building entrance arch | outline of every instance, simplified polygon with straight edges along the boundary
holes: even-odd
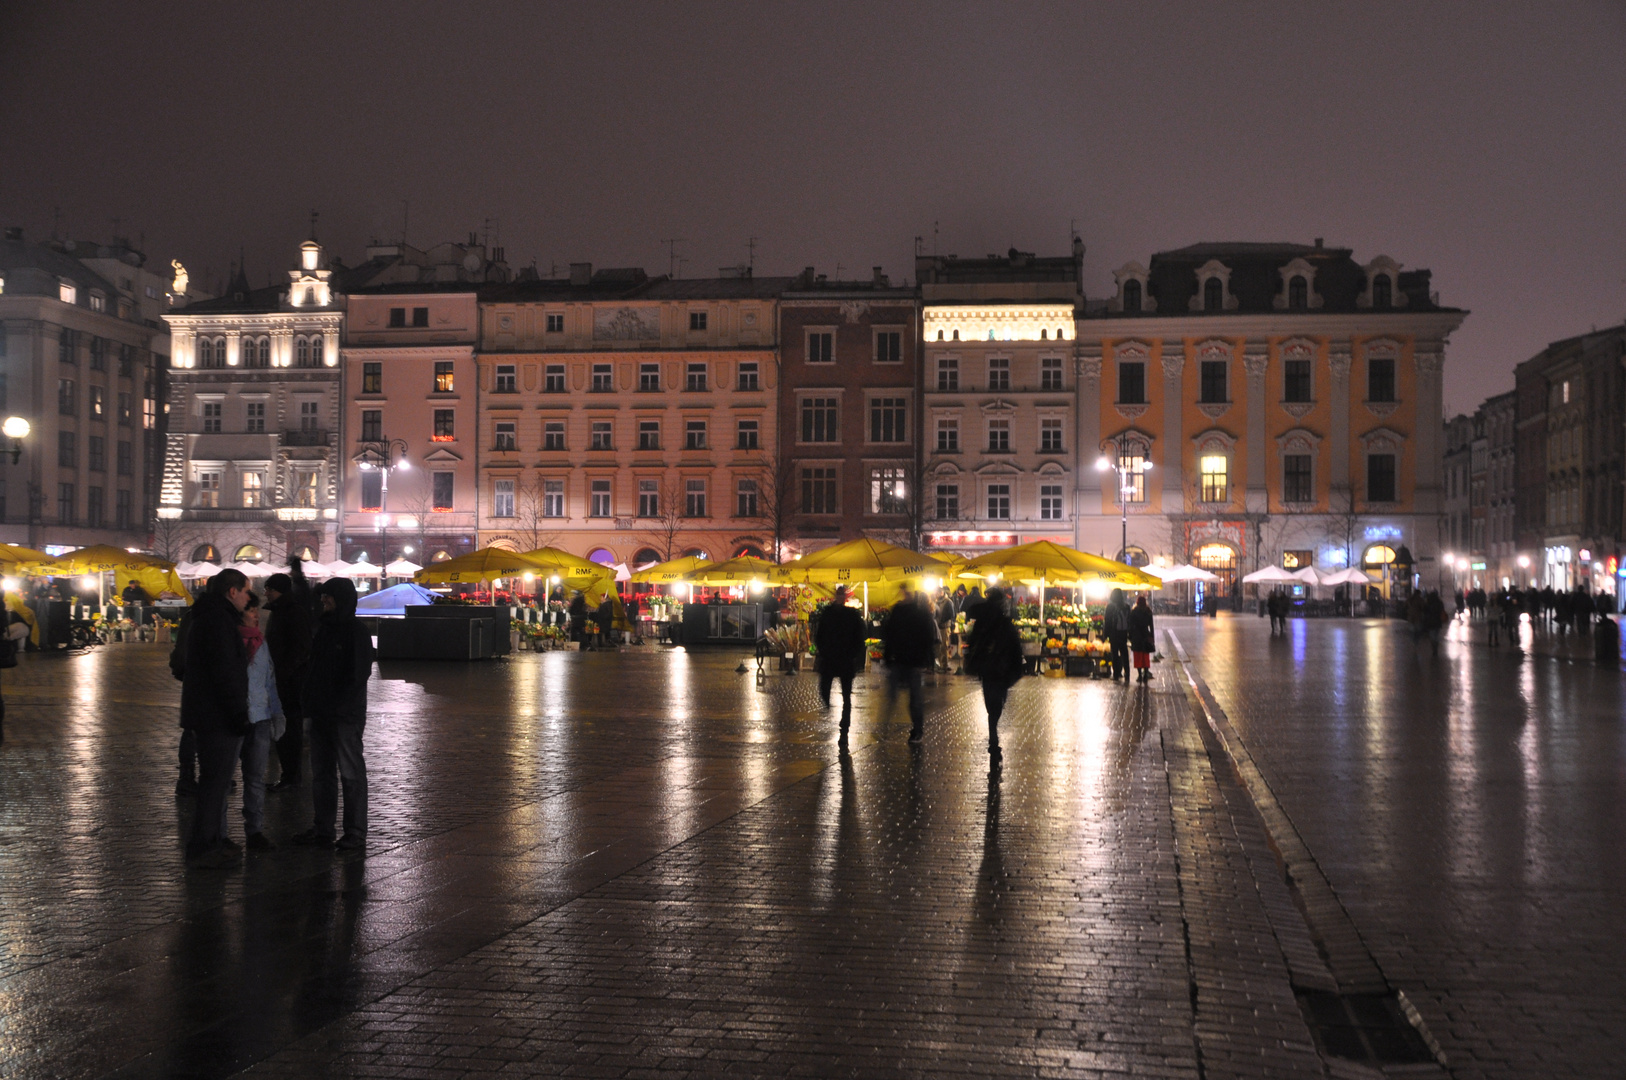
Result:
[[[1208,584],[1208,590],[1218,597],[1229,597],[1233,595],[1236,583],[1237,557],[1235,549],[1227,543],[1211,541],[1201,545],[1194,554],[1194,565],[1217,575],[1218,580]]]

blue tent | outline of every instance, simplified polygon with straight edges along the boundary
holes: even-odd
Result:
[[[433,604],[436,594],[414,583],[406,582],[363,596],[357,603],[358,614],[376,616],[404,616],[406,607]]]

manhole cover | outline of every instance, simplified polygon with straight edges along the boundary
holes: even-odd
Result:
[[[1410,1064],[1440,1064],[1429,1042],[1410,1020],[1398,996],[1393,994],[1337,994],[1323,991],[1299,990],[1297,996],[1301,1009],[1323,1055],[1379,1066]]]

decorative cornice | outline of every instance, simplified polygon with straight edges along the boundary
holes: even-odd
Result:
[[[1196,407],[1205,415],[1216,420],[1228,412],[1233,402],[1197,402]]]
[[[1401,403],[1397,401],[1378,402],[1374,401],[1363,402],[1365,409],[1380,419],[1386,419],[1398,409]]]
[[[1284,432],[1276,438],[1279,448],[1283,452],[1298,450],[1312,451],[1322,442],[1322,436],[1304,428],[1295,428]]]
[[[1077,359],[1077,376],[1095,382],[1101,378],[1103,359],[1098,353],[1093,356],[1082,356]]]
[[[1281,403],[1282,409],[1296,419],[1301,419],[1315,408],[1315,402],[1284,402]]]
[[[1148,409],[1149,405],[1145,403],[1134,404],[1120,403],[1114,403],[1114,408],[1117,413],[1126,420],[1134,421],[1140,418]]]
[[[1278,352],[1281,359],[1286,360],[1314,359],[1318,348],[1316,341],[1301,337],[1296,337],[1281,342],[1278,346]]]

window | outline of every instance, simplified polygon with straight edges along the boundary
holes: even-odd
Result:
[[[515,514],[515,481],[511,479],[499,479],[494,481],[493,502],[493,509],[492,516],[499,518],[513,518]]]
[[[803,399],[801,405],[802,422],[801,429],[801,441],[805,443],[824,443],[837,441],[837,398],[816,397]]]
[[[564,480],[544,480],[543,485],[543,516],[551,518],[565,518],[564,493]]]
[[[907,441],[906,409],[906,398],[887,397],[872,399],[870,403],[870,441],[878,443],[893,443]]]
[[[78,336],[76,331],[64,328],[59,334],[59,361],[65,363],[76,363],[76,352]],[[212,344],[209,342],[200,342],[200,350],[204,344]],[[206,362],[203,366],[210,366]]]
[[[701,311],[691,311],[689,314],[689,329],[692,331],[703,331],[707,330],[708,318],[707,312]]]
[[[901,514],[907,512],[907,492],[904,471],[900,466],[870,469],[870,505],[869,510],[871,514]]]
[[[247,471],[240,474],[241,487],[242,507],[247,508],[259,508],[264,505],[263,500],[264,474],[257,471]]]
[[[202,406],[203,428],[204,433],[220,433],[222,424],[222,402],[203,402]]]
[[[1118,403],[1123,404],[1146,404],[1145,373],[1145,363],[1140,361],[1123,361],[1118,363]]]
[[[565,329],[565,317],[563,313],[550,313],[546,315],[545,329],[547,333],[563,333]]]
[[[254,359],[251,365],[260,368],[270,368],[270,338],[262,337],[258,339]],[[123,370],[126,366],[121,359],[121,374],[128,374],[128,370]]]
[[[959,508],[959,484],[937,484],[935,491],[935,516],[937,520],[947,521],[958,520],[960,515]]]
[[[1063,519],[1063,498],[1061,485],[1040,485],[1040,520],[1057,521]]]
[[[89,294],[89,305],[92,310],[98,312],[104,312],[106,307],[106,297],[102,294],[94,292]]]
[[[1063,448],[1063,441],[1062,420],[1058,419],[1041,419],[1040,444],[1040,452],[1061,452]]]
[[[1311,361],[1307,359],[1289,359],[1284,362],[1284,400],[1288,402],[1308,403],[1312,400]]]
[[[450,409],[436,409],[433,413],[433,432],[432,441],[454,441],[454,421],[455,411]]]
[[[361,426],[360,441],[367,442],[382,442],[382,410],[363,410],[361,414]]]
[[[75,513],[76,495],[75,485],[70,483],[58,483],[58,514],[59,522],[64,525],[74,525],[76,517]]]
[[[638,424],[638,450],[660,450],[660,421],[642,420]]]
[[[545,374],[544,393],[566,393],[565,364],[548,364],[545,368]]]
[[[1368,361],[1368,400],[1372,402],[1395,402],[1395,361],[1390,358],[1373,358]]]
[[[937,391],[942,392],[958,391],[959,387],[959,362],[957,358],[946,357],[937,359]]]
[[[1144,503],[1146,499],[1146,460],[1143,453],[1138,450],[1131,449],[1122,451],[1118,458],[1118,470],[1115,475],[1115,481],[1118,487],[1120,500],[1126,500],[1130,503]]]
[[[611,481],[607,479],[595,479],[590,481],[589,517],[602,518],[611,517]]]
[[[91,471],[106,472],[105,453],[105,440],[100,436],[93,435],[88,437],[88,466]]]
[[[156,399],[151,396],[149,391],[148,396],[143,397],[143,422],[142,427],[147,430],[155,429],[157,412],[156,405]]]
[[[115,494],[115,527],[120,530],[128,530],[133,528],[133,521],[131,495],[130,491],[120,489]]]
[[[606,363],[592,364],[591,375],[591,391],[597,393],[611,392],[613,388],[613,365]]]
[[[686,369],[686,382],[685,387],[686,391],[705,391],[707,387],[707,365],[703,363],[689,363]]]
[[[757,420],[742,419],[737,421],[737,437],[736,448],[742,450],[754,450],[759,448],[759,424]]]
[[[707,422],[703,420],[688,420],[685,425],[685,450],[703,450],[707,448]]]
[[[901,363],[901,331],[877,331],[875,335],[875,363]]]
[[[1008,358],[997,357],[988,359],[988,390],[993,391],[1010,390],[1010,362]]]
[[[118,376],[131,377],[135,351],[135,346],[124,344],[119,346]],[[261,339],[261,354],[262,362],[260,366],[266,366],[269,354],[269,339]]]
[[[512,452],[517,450],[517,421],[500,421],[495,423],[495,435],[493,449],[500,452]]]
[[[1046,357],[1041,360],[1041,390],[1048,391],[1060,391],[1063,387],[1063,374],[1062,359],[1058,357]]]
[[[377,511],[381,508],[384,476],[381,470],[369,469],[360,474],[360,510],[365,511]]]
[[[1296,275],[1290,279],[1288,286],[1288,309],[1293,310],[1305,310],[1308,306],[1308,285],[1306,279],[1300,275]]]
[[[517,365],[508,364],[495,366],[494,393],[517,393]]]
[[[937,420],[937,431],[936,448],[938,453],[957,453],[959,449],[959,419],[946,418]]]
[[[988,426],[988,451],[993,452],[1006,452],[1010,450],[1010,420],[990,420]]]
[[[133,474],[132,442],[120,440],[116,445],[116,470],[118,475],[128,476]]]
[[[320,403],[316,401],[305,401],[300,403],[300,430],[313,432],[319,430],[319,411]]]
[[[641,363],[639,370],[639,389],[643,392],[654,392],[660,390],[660,367],[658,363]]]
[[[436,361],[434,365],[434,393],[449,393],[454,391],[454,361]]]
[[[1127,313],[1139,313],[1142,308],[1142,287],[1140,281],[1131,279],[1123,284],[1123,310]]]
[[[832,467],[817,467],[801,469],[801,509],[806,514],[838,514],[837,482],[836,469]]]
[[[58,431],[58,467],[73,468],[77,467],[77,437],[75,433],[70,431]]]
[[[988,486],[987,517],[992,520],[1009,520],[1011,516],[1010,484],[992,484]]]
[[[1386,309],[1390,307],[1392,302],[1392,282],[1387,274],[1379,274],[1373,278],[1371,288],[1371,306],[1376,309]]]
[[[131,403],[130,394],[121,392],[117,396],[117,420],[119,424],[128,426],[131,419]]]
[[[90,367],[92,371],[106,371],[106,354],[107,344],[106,340],[96,336],[91,336],[89,345]]]
[[[203,471],[198,474],[197,506],[203,508],[215,508],[219,506],[220,475],[219,471]]]
[[[87,490],[87,514],[86,523],[89,527],[98,528],[104,526],[104,489],[99,486],[89,486]]]
[[[811,364],[834,363],[833,349],[833,340],[834,336],[832,332],[809,332],[807,336],[807,363]]]
[[[1367,461],[1367,497],[1369,502],[1396,502],[1396,457],[1392,454],[1368,454]]]
[[[103,417],[105,412],[105,388],[98,386],[90,386],[89,391],[89,406],[90,416],[94,418]]]
[[[311,366],[310,347],[310,340],[302,336],[295,339],[295,349],[296,365],[303,368]],[[200,356],[205,367],[214,366],[209,362],[208,355],[200,351]]]
[[[737,391],[755,391],[759,389],[759,366],[757,362],[742,362],[738,365],[737,382]]]
[[[692,518],[698,518],[707,516],[706,500],[706,481],[702,479],[690,479],[685,481],[685,516]]]
[[[58,390],[58,400],[59,414],[73,416],[77,414],[76,394],[74,381],[70,379],[59,379]]]
[[[1283,456],[1283,503],[1308,503],[1313,501],[1312,472],[1312,457],[1307,454],[1288,454]]]
[[[736,486],[736,516],[742,518],[758,518],[759,499],[758,482],[754,479],[738,479]]]
[[[431,507],[432,511],[445,512],[453,510],[454,506],[455,482],[455,473],[448,471],[440,471],[432,473],[432,496]]]
[[[412,310],[412,326],[421,328],[429,326],[429,309],[426,307],[414,307]]]
[[[1224,302],[1224,285],[1219,277],[1209,277],[1204,284],[1204,300],[1203,307],[1205,312],[1216,313],[1223,310]]]
[[[319,473],[316,469],[298,470],[295,474],[295,506],[314,509],[317,505],[317,497]]]
[[[638,484],[639,499],[638,506],[638,516],[644,518],[651,518],[658,517],[660,512],[659,486],[658,481],[651,479],[639,479]]]
[[[362,364],[363,371],[361,393],[366,394],[377,394],[382,393],[382,364],[378,362],[366,362]]]
[[[564,421],[546,421],[544,425],[544,436],[542,449],[546,451],[566,451],[566,429]]]
[[[592,421],[590,429],[590,450],[609,450],[613,449],[612,421]]]
[[[72,305],[77,303],[77,287],[67,282],[59,282],[59,298],[61,302]]]
[[[393,307],[389,309],[388,326],[391,328],[401,328],[406,326],[406,309],[403,307]]]
[[[1201,500],[1207,503],[1218,503],[1228,501],[1228,458],[1224,455],[1207,455],[1200,458]]]

